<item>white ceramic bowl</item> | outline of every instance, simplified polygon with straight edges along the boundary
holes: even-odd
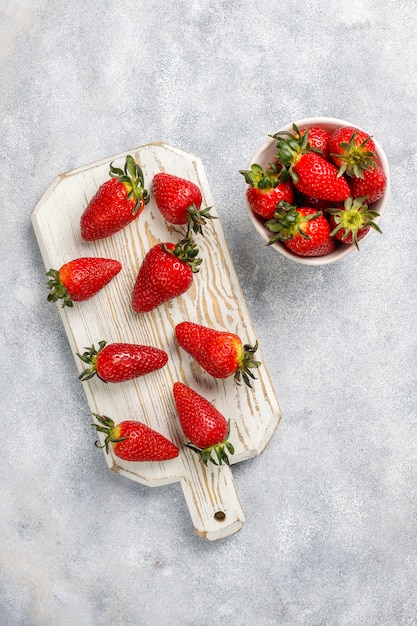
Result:
[[[293,253],[280,242],[276,242],[269,247],[284,256],[300,264],[316,266],[325,265],[338,261],[352,253],[360,254],[354,245],[340,243],[334,252],[320,257],[302,257]],[[300,129],[305,128],[320,127],[331,132],[341,126],[352,126],[364,131],[357,124],[334,118],[320,117],[313,117],[294,121],[278,129],[271,132],[292,131],[293,123]],[[376,211],[381,215],[374,222],[379,223],[388,202],[390,190],[390,176],[387,158],[380,144],[372,137],[376,150],[377,163],[382,167],[387,179],[386,189],[382,198],[369,206]],[[276,153],[276,140],[272,138],[264,142],[251,158],[249,166],[256,163],[264,168],[273,161]],[[246,202],[249,215],[253,225],[264,240],[268,242],[273,233],[264,227],[263,220],[254,213]],[[367,235],[361,240],[361,245],[373,232],[372,228]],[[245,193],[247,188],[246,184]]]

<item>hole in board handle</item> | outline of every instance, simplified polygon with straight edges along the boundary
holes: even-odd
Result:
[[[214,519],[216,519],[218,521],[224,521],[226,518],[226,514],[222,511],[217,511],[214,515]]]

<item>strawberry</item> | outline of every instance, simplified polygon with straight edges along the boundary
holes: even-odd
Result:
[[[210,214],[211,207],[206,208],[201,210],[202,196],[199,187],[189,180],[166,173],[156,173],[153,179],[153,191],[156,204],[163,217],[171,224],[181,225],[188,224],[188,233],[193,232],[197,234],[203,234],[202,228],[206,223],[208,219],[215,219]]]
[[[329,156],[329,142],[331,137],[331,133],[322,128],[316,127],[312,127],[308,129],[304,129],[298,130],[295,124],[293,128],[298,136],[302,138],[308,131],[308,145],[313,148],[320,150],[320,151],[325,159],[328,160]]]
[[[252,368],[257,368],[262,364],[254,358],[257,347],[257,342],[254,346],[242,345],[241,339],[234,333],[212,329],[189,321],[185,321],[178,324],[175,328],[176,339],[181,347],[196,360],[199,365],[213,377],[222,379],[234,376],[235,381],[240,385],[242,377],[247,386],[252,387],[250,379],[256,378],[251,371]]]
[[[115,455],[121,459],[133,462],[160,462],[176,458],[179,454],[178,447],[160,433],[152,429],[143,423],[132,420],[125,420],[116,425],[113,420],[108,417],[92,413],[100,424],[92,424],[98,432],[105,432],[105,441],[103,445],[99,445],[96,441],[96,447],[105,448],[108,454],[110,444]]]
[[[379,226],[373,220],[380,215],[378,212],[370,210],[365,202],[366,198],[349,198],[345,201],[344,206],[333,208],[328,211],[330,215],[329,220],[332,229],[331,236],[347,244],[354,244],[359,249],[358,242],[369,232],[371,228],[381,233]]]
[[[85,257],[81,257],[70,261],[61,266],[59,270],[51,269],[45,274],[51,279],[46,283],[50,291],[47,300],[54,303],[60,299],[64,300],[62,306],[73,307],[73,301],[83,301],[89,299],[97,293],[115,277],[120,271],[122,267],[119,261],[107,258]]]
[[[352,178],[351,183],[351,193],[353,198],[366,197],[367,202],[370,204],[380,199],[383,195],[386,189],[387,179],[383,169],[378,165],[369,171],[364,170],[362,178]]]
[[[229,424],[225,417],[207,400],[189,387],[179,382],[175,382],[173,388],[174,397],[178,414],[182,429],[190,444],[186,445],[199,454],[202,461],[206,466],[209,461],[216,465],[224,463],[229,464],[229,458],[227,452],[234,455],[234,448],[228,440],[229,432]]]
[[[252,211],[264,219],[270,219],[273,217],[277,203],[282,200],[292,204],[294,198],[294,189],[292,183],[285,170],[280,171],[276,164],[270,164],[264,171],[261,166],[257,164],[252,164],[250,170],[240,170],[248,186],[246,192],[247,201]]]
[[[199,266],[202,261],[198,256],[198,247],[191,239],[187,238],[175,244],[171,243],[162,243],[154,245],[147,253],[139,270],[132,293],[132,306],[135,312],[149,312],[168,300],[179,296],[189,289],[193,281],[193,273],[199,272]]]
[[[309,145],[309,133],[308,128],[302,138],[293,133],[285,132],[276,133],[273,137],[277,140],[277,158],[279,163],[286,168],[292,178],[294,185],[298,191],[306,195],[322,200],[329,200],[333,202],[342,202],[350,195],[350,189],[344,177],[338,177],[338,171],[336,166],[325,159],[315,147]]]
[[[339,177],[345,173],[349,176],[362,177],[364,170],[368,171],[375,167],[376,150],[374,142],[369,134],[354,127],[340,127],[333,132],[329,142],[329,150],[331,159],[339,169]]]
[[[162,350],[152,346],[124,343],[114,343],[108,344],[104,341],[100,341],[98,350],[93,345],[82,354],[77,353],[77,356],[89,366],[80,374],[79,379],[85,381],[96,375],[104,382],[118,383],[136,378],[162,368],[167,362],[168,358],[167,354]]]
[[[102,184],[82,214],[80,222],[82,240],[91,241],[108,237],[119,231],[138,217],[150,199],[148,193],[144,186],[144,179],[142,169],[135,162],[132,156],[128,155],[125,162],[124,170],[110,166],[109,174],[111,178]]]
[[[280,240],[286,247],[299,256],[323,256],[335,250],[335,243],[330,234],[330,226],[328,222],[321,212],[309,207],[297,207],[280,203],[273,219],[265,223],[265,226],[274,233],[268,243],[268,245]]]

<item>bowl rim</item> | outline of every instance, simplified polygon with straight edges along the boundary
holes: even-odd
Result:
[[[280,242],[276,242],[268,246],[278,252],[285,257],[300,264],[314,266],[329,265],[342,259],[357,249],[351,244],[340,244],[337,250],[327,255],[316,257],[305,257],[299,256],[293,253]],[[328,130],[341,126],[347,126],[356,128],[364,132],[369,132],[356,124],[339,118],[323,117],[308,117],[299,119],[281,126],[277,132],[292,131],[294,123],[299,128],[305,127],[310,128],[314,126],[321,126]],[[390,195],[391,181],[388,160],[382,147],[378,141],[372,137],[376,151],[377,161],[384,171],[387,180],[384,194],[378,202],[378,211],[380,215],[374,220],[377,224],[385,211]],[[245,182],[245,201],[247,210],[251,221],[255,228],[264,240],[268,243],[271,233],[264,227],[262,218],[258,217],[249,206],[246,197],[246,189],[250,186]],[[272,137],[262,143],[249,160],[248,170],[252,164],[257,163],[257,156],[269,151],[276,142]],[[370,230],[362,240],[362,242],[366,240],[372,232]]]

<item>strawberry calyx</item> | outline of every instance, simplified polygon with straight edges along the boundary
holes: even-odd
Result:
[[[200,234],[204,236],[203,228],[206,224],[208,220],[213,219],[217,219],[217,217],[210,214],[211,208],[213,207],[207,207],[204,209],[198,209],[194,203],[188,207],[187,223],[188,223],[187,235],[188,237],[191,231],[195,234]]]
[[[50,290],[50,293],[48,294],[47,299],[50,302],[56,302],[60,299],[63,299],[62,308],[66,306],[73,307],[73,302],[69,293],[67,289],[63,283],[61,279],[59,271],[54,269],[50,269],[45,275],[51,279],[47,281],[47,286]]]
[[[98,356],[101,351],[106,346],[107,342],[105,341],[100,341],[98,345],[98,349],[96,349],[94,345],[88,348],[84,348],[85,352],[82,354],[76,353],[79,358],[90,367],[84,369],[81,373],[78,378],[82,381],[86,381],[90,379],[96,375],[100,378],[97,372],[97,362]]]
[[[350,140],[340,142],[340,153],[330,153],[331,158],[337,159],[337,163],[341,162],[338,172],[337,177],[339,177],[346,173],[349,177],[363,178],[363,171],[370,171],[376,167],[376,156],[374,151],[368,149],[366,144],[371,140],[371,136],[366,137],[361,143],[357,144],[356,139],[358,133],[354,132]]]
[[[202,258],[198,257],[199,250],[197,245],[191,238],[187,237],[174,244],[161,244],[164,251],[174,256],[189,266],[193,273],[197,273],[202,262]]]
[[[148,192],[144,187],[144,178],[142,169],[135,161],[131,154],[126,157],[124,169],[114,167],[111,162],[109,172],[110,177],[115,178],[121,183],[125,185],[128,192],[127,198],[135,201],[135,205],[131,214],[135,215],[143,205],[148,203],[150,199]]]
[[[229,454],[234,455],[234,447],[228,439],[230,431],[230,420],[228,420],[228,429],[226,437],[221,441],[205,448],[200,448],[190,443],[185,444],[185,446],[197,453],[205,466],[210,462],[216,465],[221,465],[224,463],[230,466]]]
[[[336,207],[327,209],[329,213],[332,217],[336,225],[329,236],[335,236],[340,232],[339,238],[342,242],[351,235],[355,245],[359,250],[358,239],[358,233],[364,229],[370,227],[382,234],[381,228],[373,220],[381,214],[368,208],[366,201],[366,197],[355,198],[349,197],[345,202],[343,207]]]
[[[279,163],[287,172],[292,179],[294,183],[298,183],[299,177],[293,168],[302,156],[310,152],[315,152],[323,157],[323,152],[318,148],[310,145],[309,140],[309,130],[307,129],[301,134],[296,124],[293,124],[293,132],[287,131],[281,131],[269,136],[275,139],[277,151],[276,157]]]
[[[94,423],[90,424],[95,427],[98,432],[106,433],[105,440],[103,446],[97,440],[94,445],[99,448],[105,448],[107,453],[109,452],[109,444],[122,442],[128,439],[128,437],[122,437],[118,436],[119,427],[115,425],[113,420],[109,417],[92,412],[92,415],[96,418],[100,425]]]
[[[295,235],[299,235],[306,239],[312,239],[305,231],[304,227],[306,223],[321,216],[323,211],[319,211],[304,215],[294,206],[284,201],[277,203],[277,207],[273,218],[265,223],[265,227],[274,234],[269,240],[267,245],[271,245],[277,241],[287,241],[292,239]]]
[[[279,168],[276,163],[269,163],[267,168],[263,169],[259,164],[252,164],[249,170],[238,170],[244,177],[246,182],[249,186],[263,190],[268,190],[276,188],[281,183],[288,179],[287,171],[283,168]]]
[[[260,367],[261,363],[260,361],[255,360],[255,354],[258,348],[258,344],[257,340],[253,346],[246,344],[242,346],[242,351],[238,362],[238,366],[234,375],[235,382],[239,385],[241,384],[241,378],[248,387],[252,387],[252,383],[250,379],[255,380],[256,378],[250,369],[255,369]]]

